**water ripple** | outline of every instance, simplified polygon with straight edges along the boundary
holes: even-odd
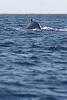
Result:
[[[23,15],[7,15],[9,14],[3,15],[1,13],[0,18],[0,100],[67,100],[67,31],[67,20],[66,22],[67,15],[43,15],[38,14],[32,15],[25,14]],[[25,29],[27,26],[28,21],[29,23],[30,18],[37,19],[42,26],[42,29],[40,30],[29,30]]]

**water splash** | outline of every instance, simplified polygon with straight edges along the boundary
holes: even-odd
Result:
[[[23,29],[19,27],[15,28],[14,26],[13,29],[13,30],[21,32],[30,31],[28,30],[39,31],[43,30],[46,31],[63,31],[67,32],[67,28],[55,28],[44,26],[46,27],[41,27],[41,29]]]
[[[14,28],[14,27],[12,28],[16,31],[20,31],[19,32],[25,31],[25,30],[19,27]]]
[[[67,31],[67,28],[55,28],[44,26],[46,27],[41,27],[41,30],[46,30],[49,31],[47,30],[51,31],[49,30],[58,31]]]
[[[67,33],[67,28],[62,28],[57,30],[61,31],[66,31]]]
[[[49,27],[45,27],[47,26],[40,28],[43,30],[55,30],[53,28]]]

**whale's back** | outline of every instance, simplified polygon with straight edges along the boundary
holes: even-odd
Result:
[[[27,29],[41,29],[39,24],[36,22],[31,22],[27,27]]]

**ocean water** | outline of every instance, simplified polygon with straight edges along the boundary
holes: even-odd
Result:
[[[0,14],[0,100],[67,100],[67,14],[24,14],[14,14],[16,15],[9,14],[11,15],[5,14]],[[37,21],[41,26],[41,30],[30,30],[26,29],[26,28],[29,23],[31,18]]]

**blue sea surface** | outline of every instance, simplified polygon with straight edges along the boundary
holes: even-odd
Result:
[[[0,14],[0,100],[67,100],[67,14]],[[41,30],[30,30],[26,29],[27,25],[31,22],[30,21],[31,18],[38,22],[41,26]]]

